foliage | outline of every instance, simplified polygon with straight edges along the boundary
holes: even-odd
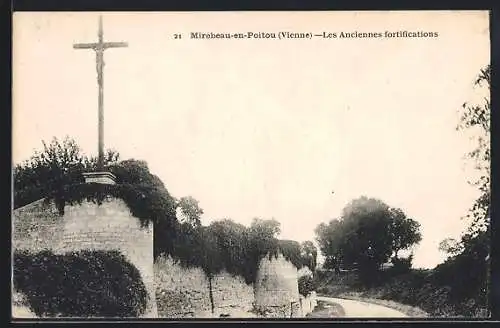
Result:
[[[178,224],[172,244],[174,248],[170,255],[182,265],[186,266],[203,268],[209,278],[223,269],[232,274],[244,277],[247,283],[255,282],[260,260],[267,255],[271,258],[283,254],[285,258],[299,268],[302,266],[303,259],[300,250],[300,244],[294,241],[278,240],[275,235],[279,228],[279,222],[272,220],[255,219],[249,228],[228,219],[215,221],[208,226],[193,226],[188,223]]]
[[[391,208],[390,213],[392,221],[389,229],[391,234],[392,240],[392,250],[394,251],[396,259],[398,256],[398,252],[401,250],[407,249],[416,244],[420,242],[422,238],[420,231],[420,224],[416,221],[412,219],[407,217],[405,213],[399,208]]]
[[[162,240],[169,245],[169,249],[161,248],[156,248],[154,252],[157,252],[156,257],[166,254],[171,256],[175,260],[183,266],[188,267],[199,267],[203,269],[208,276],[212,275],[218,272],[223,268],[216,242],[215,237],[207,228],[202,226],[194,227],[186,223],[178,223],[171,228],[173,229],[163,230],[159,230],[155,233],[156,239]]]
[[[84,251],[69,253],[62,255],[55,255],[49,251],[43,251],[36,254],[31,254],[27,252],[14,252],[13,278],[14,288],[26,296],[31,309],[37,316],[94,317],[137,317],[144,313],[148,297],[146,289],[138,269],[126,260],[124,256],[115,251]]]
[[[304,296],[308,296],[311,292],[315,290],[315,286],[314,281],[312,277],[308,275],[304,276],[301,276],[298,280],[298,284],[299,294]]]
[[[460,122],[456,130],[465,131],[475,131],[476,147],[466,155],[475,163],[479,178],[469,182],[478,188],[480,195],[476,200],[469,211],[468,218],[471,219],[471,224],[459,240],[446,239],[441,242],[440,249],[448,253],[451,257],[435,269],[437,280],[443,282],[447,281],[451,288],[450,293],[456,297],[463,299],[469,297],[470,302],[475,305],[470,308],[487,307],[490,282],[489,259],[491,238],[489,229],[490,223],[490,168],[491,164],[490,149],[490,117],[491,107],[488,94],[481,104],[473,104],[464,103],[461,113]],[[481,70],[474,84],[477,87],[485,86],[489,94],[491,75],[491,69],[489,65]]]
[[[286,260],[292,263],[296,267],[300,269],[303,265],[304,260],[301,254],[301,248],[300,243],[292,240],[278,240],[274,245],[274,247],[269,250],[269,254],[271,257],[274,255],[276,259],[280,252]]]
[[[148,165],[144,160],[128,159],[118,162],[113,162],[112,164],[108,164],[108,169],[117,177],[117,184],[127,184],[136,185],[144,187],[148,187],[156,189],[161,192],[165,192],[166,188],[160,178],[150,172]]]
[[[203,213],[203,209],[200,208],[199,203],[196,199],[190,196],[182,197],[178,202],[178,206],[180,209],[184,220],[180,220],[187,222],[193,226],[197,226],[201,225],[201,216]]]
[[[45,197],[46,202],[54,200],[61,214],[64,214],[64,205],[80,203],[85,200],[95,202],[100,204],[107,196],[111,196],[123,199],[131,210],[132,214],[141,220],[141,226],[146,226],[152,221],[163,231],[172,231],[176,221],[175,209],[176,201],[169,193],[160,179],[151,173],[145,161],[130,159],[118,162],[119,154],[108,149],[104,159],[105,167],[117,177],[117,185],[106,185],[94,183],[84,183],[82,173],[95,171],[97,167],[97,158],[83,155],[80,148],[74,140],[67,137],[62,142],[55,138],[48,144],[42,141],[44,148],[42,152],[37,152],[28,160],[14,168],[14,209]],[[158,246],[162,251],[169,251],[173,248],[171,242],[162,238],[159,239]]]
[[[346,276],[334,274],[330,277],[320,275],[321,280],[318,284],[323,285],[316,290],[320,293],[339,297],[352,293],[359,293],[364,298],[370,298],[394,301],[403,304],[419,308],[425,311],[432,317],[484,317],[487,311],[485,303],[480,301],[473,293],[460,295],[453,291],[461,284],[460,288],[464,291],[468,289],[468,284],[463,281],[455,280],[456,271],[452,270],[438,278],[438,274],[433,270],[412,269],[403,274],[390,270],[382,273],[382,278],[379,284],[368,287],[363,284],[359,284],[355,273]]]
[[[216,221],[209,225],[207,229],[209,233],[213,235],[213,239],[221,262],[221,266],[225,268],[228,272],[245,277],[249,277],[251,269],[248,265],[246,257],[246,252],[248,244],[248,235],[246,227],[233,221],[225,218],[224,220]]]
[[[355,267],[359,269],[362,276],[369,280],[374,279],[376,273],[382,264],[387,262],[393,253],[397,254],[399,250],[406,249],[418,242],[421,238],[419,231],[419,224],[406,216],[402,210],[391,208],[380,200],[365,197],[361,197],[352,201],[344,208],[340,219],[331,221],[327,224],[322,223],[315,230],[321,251],[326,258],[326,267],[339,269],[340,263],[345,267]]]
[[[462,250],[462,245],[456,240],[452,238],[446,238],[439,243],[439,250],[445,253],[452,254],[450,255],[455,255],[459,254]]]
[[[48,194],[45,200],[47,202],[54,199],[61,215],[64,214],[64,209],[65,205],[81,204],[84,201],[89,201],[101,204],[109,196],[122,199],[128,206],[133,216],[137,217],[141,221],[141,226],[146,227],[152,221],[154,225],[161,221],[169,221],[170,225],[174,224],[175,216],[173,213],[173,201],[164,194],[147,186],[134,185],[130,184],[118,184],[114,185],[95,183],[80,183],[66,186],[56,194]]]
[[[73,139],[67,137],[60,142],[56,137],[48,144],[42,141],[43,147],[43,152],[37,152],[29,159],[15,166],[13,171],[14,193],[14,209],[23,206],[52,194],[57,194],[61,192],[64,187],[70,184],[83,182],[82,172],[87,172],[94,171],[97,164],[97,159],[93,157],[87,157],[83,155],[80,148]],[[119,154],[113,151],[109,150],[105,153],[104,164],[108,166],[118,161]]]
[[[391,271],[397,274],[405,273],[411,271],[412,265],[413,255],[411,255],[405,258],[394,257],[391,261],[393,265],[394,266],[388,270]]]
[[[54,200],[61,214],[63,215],[65,206],[90,201],[100,204],[109,196],[123,199],[130,209],[133,215],[139,219],[143,228],[152,222],[154,226],[154,258],[166,253],[182,265],[202,267],[209,277],[224,269],[233,274],[243,276],[249,282],[254,282],[260,260],[267,254],[276,256],[280,252],[297,267],[302,267],[304,260],[301,256],[301,246],[295,241],[279,241],[276,237],[280,232],[280,223],[274,219],[267,220],[255,218],[250,226],[246,227],[227,220],[215,222],[208,226],[202,226],[200,217],[203,212],[197,200],[190,196],[182,198],[178,201],[171,196],[161,180],[149,171],[146,161],[131,159],[119,161],[117,153],[109,152],[105,162],[106,168],[116,176],[118,184],[112,185],[93,183],[84,183],[81,173],[96,170],[97,159],[85,157],[75,142],[68,138],[61,143],[56,139],[39,154],[35,154],[30,161],[18,166],[14,172],[16,203],[19,206],[44,197],[47,202]],[[178,208],[188,219],[179,223],[176,215]]]
[[[470,159],[474,161],[477,170],[479,174],[479,179],[469,182],[478,188],[481,194],[472,207],[468,216],[473,220],[467,234],[473,235],[488,230],[490,219],[490,176],[491,172],[490,168],[491,164],[490,145],[490,120],[491,106],[488,93],[481,104],[474,104],[464,103],[461,113],[460,122],[456,130],[465,131],[475,131],[476,146],[472,151],[467,154]],[[477,87],[485,86],[489,94],[491,83],[491,68],[489,65],[481,70],[474,84]]]
[[[277,220],[273,219],[267,219],[269,220],[264,219],[254,218],[249,228],[249,233],[256,238],[264,240],[265,239],[270,239],[274,238],[281,233],[280,224]]]
[[[473,300],[476,306],[485,308],[488,306],[489,264],[485,259],[489,253],[490,241],[490,237],[485,233],[481,233],[474,237],[463,235],[462,240],[463,248],[461,252],[449,258],[443,263],[435,267],[433,276],[435,284],[440,285],[445,285],[451,288],[449,292],[453,299],[464,300],[464,299]]]
[[[314,272],[316,268],[317,264],[317,255],[318,251],[315,245],[310,241],[306,241],[301,244],[301,255],[303,259],[303,265],[308,267],[310,270]]]

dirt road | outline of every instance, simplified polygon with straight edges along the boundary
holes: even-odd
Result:
[[[359,317],[382,318],[392,318],[407,317],[407,315],[403,313],[393,309],[379,305],[362,302],[353,300],[349,300],[337,298],[318,296],[317,299],[319,301],[331,302],[336,303],[343,307],[345,313],[345,317],[351,317],[355,318]]]

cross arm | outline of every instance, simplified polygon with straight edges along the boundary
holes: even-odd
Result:
[[[76,43],[78,44],[74,44],[73,47],[75,49],[96,49],[98,47],[98,43]]]
[[[102,49],[124,47],[128,47],[128,43],[126,42],[105,42],[103,43],[77,43],[73,45],[74,50],[75,49]]]
[[[111,48],[124,47],[128,47],[128,43],[126,42],[107,42],[103,43],[103,48]]]

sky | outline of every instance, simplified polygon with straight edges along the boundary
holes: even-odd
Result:
[[[461,104],[478,98],[473,82],[480,69],[489,63],[488,12],[287,12],[103,13],[104,41],[127,41],[128,48],[106,49],[104,80],[105,147],[117,150],[123,159],[131,158],[147,160],[151,172],[159,176],[174,197],[194,196],[204,210],[203,224],[224,217],[246,225],[255,217],[274,218],[281,222],[281,239],[314,240],[314,227],[337,217],[350,200],[362,196],[379,198],[392,207],[399,207],[421,224],[422,241],[415,249],[414,267],[431,268],[446,258],[437,248],[443,238],[459,236],[466,226],[463,217],[478,194],[467,182],[474,173],[463,156],[474,147],[469,135],[456,131]],[[41,141],[68,136],[74,138],[87,155],[97,155],[97,92],[94,51],[73,49],[73,43],[97,41],[97,13],[45,12],[16,12],[13,21],[13,163],[20,163],[42,147]],[[382,32],[387,31],[439,32],[436,38],[334,39],[300,39],[202,40],[190,39],[190,32],[362,32]],[[182,39],[174,39],[173,34],[182,34]]]

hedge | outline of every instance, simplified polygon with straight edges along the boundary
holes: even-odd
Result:
[[[32,311],[39,317],[137,317],[145,312],[148,296],[146,289],[138,269],[128,261],[118,251],[92,251],[85,250],[57,256],[50,251],[44,251],[34,254],[24,251],[16,251],[14,255],[13,276],[14,289],[25,295]]]

